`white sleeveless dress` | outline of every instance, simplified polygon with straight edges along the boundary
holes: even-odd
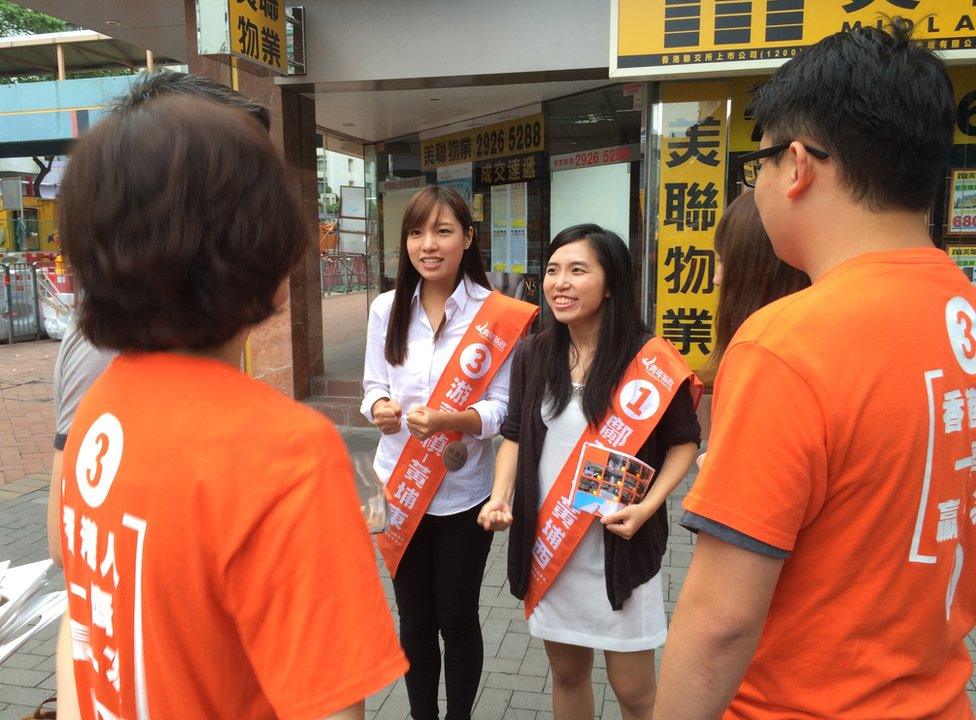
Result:
[[[528,621],[530,635],[546,640],[598,649],[625,652],[653,649],[663,645],[667,634],[661,573],[637,588],[619,611],[613,610],[607,597],[604,563],[603,527],[596,518],[550,588],[538,603]],[[543,406],[543,419],[547,427],[539,468],[540,506],[587,424],[575,387],[570,402],[561,414],[551,418],[551,404],[547,401]]]

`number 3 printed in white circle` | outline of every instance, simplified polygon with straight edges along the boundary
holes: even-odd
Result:
[[[79,449],[75,469],[75,476],[80,494],[89,507],[98,508],[107,497],[119,468],[123,451],[124,436],[121,424],[115,416],[108,412],[96,419],[87,432]]]
[[[956,358],[964,372],[971,375],[976,375],[976,311],[970,303],[964,298],[958,296],[951,299],[946,305],[946,324],[949,341]]]
[[[479,379],[485,375],[490,369],[492,360],[490,351],[488,347],[481,343],[474,343],[465,347],[460,356],[460,363],[463,371],[470,379]]]

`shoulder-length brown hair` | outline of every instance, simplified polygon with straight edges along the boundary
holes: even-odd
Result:
[[[810,282],[806,275],[783,262],[775,255],[759,215],[752,192],[746,192],[730,203],[716,229],[715,248],[723,264],[716,323],[716,344],[712,356],[712,365],[717,365],[736,331],[750,315],[765,305],[808,286]]]
[[[406,361],[411,300],[421,277],[410,261],[407,250],[407,237],[410,231],[425,225],[441,206],[445,206],[451,210],[464,232],[471,230],[473,235],[471,244],[463,253],[455,281],[455,288],[465,275],[472,281],[490,290],[491,286],[483,266],[470,209],[461,195],[451,188],[430,184],[413,196],[405,208],[401,228],[399,248],[399,260],[393,304],[386,335],[385,358],[393,366],[401,365]]]
[[[215,348],[274,314],[276,291],[309,247],[309,225],[284,166],[263,127],[245,113],[210,100],[171,93],[113,113],[88,132],[75,144],[60,196],[60,227],[64,252],[84,293],[77,325],[96,347],[125,351]]]

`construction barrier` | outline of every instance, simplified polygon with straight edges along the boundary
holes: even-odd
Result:
[[[1,266],[2,270],[3,284],[2,300],[0,300],[0,340],[5,340],[11,344],[17,341],[38,339],[42,338],[40,308],[37,276],[33,263],[6,263]]]
[[[366,289],[368,282],[366,267],[366,258],[363,254],[339,252],[327,252],[320,255],[320,262],[322,294],[329,294],[348,293]]]
[[[2,283],[0,287],[0,340],[10,343],[47,337],[60,340],[66,331],[73,309],[75,297],[72,280],[63,263],[45,258],[40,262],[7,262],[0,264]]]

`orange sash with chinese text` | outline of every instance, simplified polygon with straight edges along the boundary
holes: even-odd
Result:
[[[495,375],[538,313],[537,306],[493,292],[486,300],[464,334],[427,402],[427,406],[439,411],[462,412],[483,396]],[[389,506],[389,524],[387,530],[376,540],[390,573],[395,576],[398,565],[408,544],[447,472],[443,459],[443,451],[451,443],[461,439],[462,432],[438,432],[423,442],[411,436],[407,442],[387,483]]]
[[[612,398],[608,412],[598,429],[587,426],[556,479],[539,510],[532,550],[529,584],[524,601],[527,619],[538,602],[551,586],[596,516],[573,508],[569,495],[576,472],[579,457],[585,443],[594,442],[627,454],[635,455],[653,432],[684,381],[690,377],[693,403],[696,409],[703,390],[703,385],[687,366],[679,353],[669,341],[654,336],[647,342],[628,366]]]

